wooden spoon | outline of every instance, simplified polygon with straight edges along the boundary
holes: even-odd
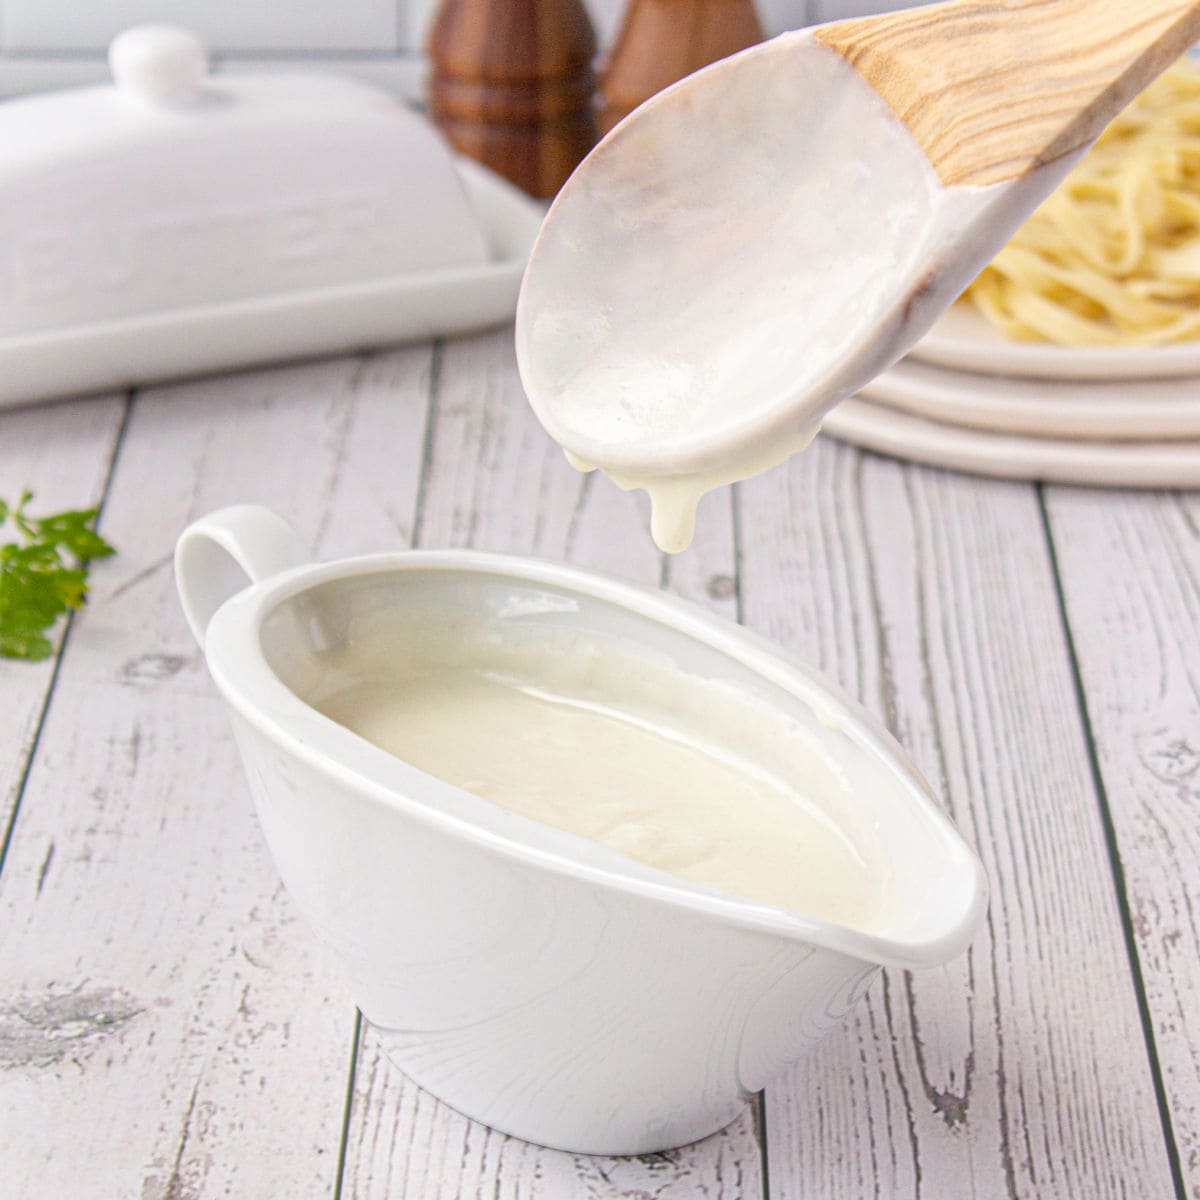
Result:
[[[920,144],[945,184],[986,184],[1014,178],[1092,142],[1115,115],[1200,37],[1200,5],[1190,0],[1004,0],[1000,4],[969,0],[832,23],[815,30],[816,39],[840,53],[871,83]]]
[[[1200,35],[1200,0],[952,0],[948,3],[789,33],[699,71],[634,110],[581,164],[551,207],[527,269],[517,313],[517,356],[527,393],[542,423],[579,463],[599,465],[622,484],[650,490],[659,544],[687,542],[695,499],[706,488],[759,471],[808,442],[825,412],[908,350],[1061,178],[1117,111]]]

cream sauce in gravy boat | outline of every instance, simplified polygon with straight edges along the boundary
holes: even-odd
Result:
[[[565,566],[469,551],[403,552],[312,565],[296,533],[265,509],[238,505],[190,525],[179,541],[175,567],[184,610],[229,708],[264,833],[292,899],[344,964],[357,1003],[402,1071],[455,1109],[500,1130],[552,1147],[583,1153],[636,1154],[673,1148],[713,1133],[738,1116],[746,1099],[798,1059],[850,1010],[882,966],[925,968],[963,952],[986,910],[986,883],[979,861],[943,815],[913,765],[879,723],[820,677],[752,634],[672,598]],[[322,715],[301,696],[357,622],[387,610],[429,612],[431,620],[485,619],[494,627],[609,639],[775,706],[820,738],[854,790],[854,820],[887,848],[883,922],[868,933],[715,890],[656,870],[592,841],[517,815],[418,770]]]

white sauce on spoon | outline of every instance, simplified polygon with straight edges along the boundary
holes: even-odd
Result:
[[[654,541],[674,553],[690,542],[696,502],[705,491],[773,466],[812,441],[823,413],[901,356],[953,299],[1031,206],[1026,197],[1050,190],[1037,176],[981,189],[943,186],[919,145],[881,97],[842,57],[803,31],[752,48],[662,92],[598,146],[559,194],[532,253],[517,311],[517,353],[522,379],[536,414],[577,467],[599,467],[623,488],[644,488],[652,497]],[[1052,165],[1055,181],[1070,163]]]

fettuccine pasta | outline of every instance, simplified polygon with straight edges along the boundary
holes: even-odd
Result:
[[[1094,146],[965,293],[991,321],[1010,337],[1074,346],[1151,345],[1200,338],[1200,69],[1186,61],[1176,64],[1115,119]]]

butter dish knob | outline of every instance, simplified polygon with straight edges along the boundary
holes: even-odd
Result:
[[[121,92],[144,102],[174,105],[187,103],[197,98],[208,75],[208,55],[203,41],[192,31],[176,26],[148,24],[130,28],[117,35],[109,45],[108,62],[114,81]]]

